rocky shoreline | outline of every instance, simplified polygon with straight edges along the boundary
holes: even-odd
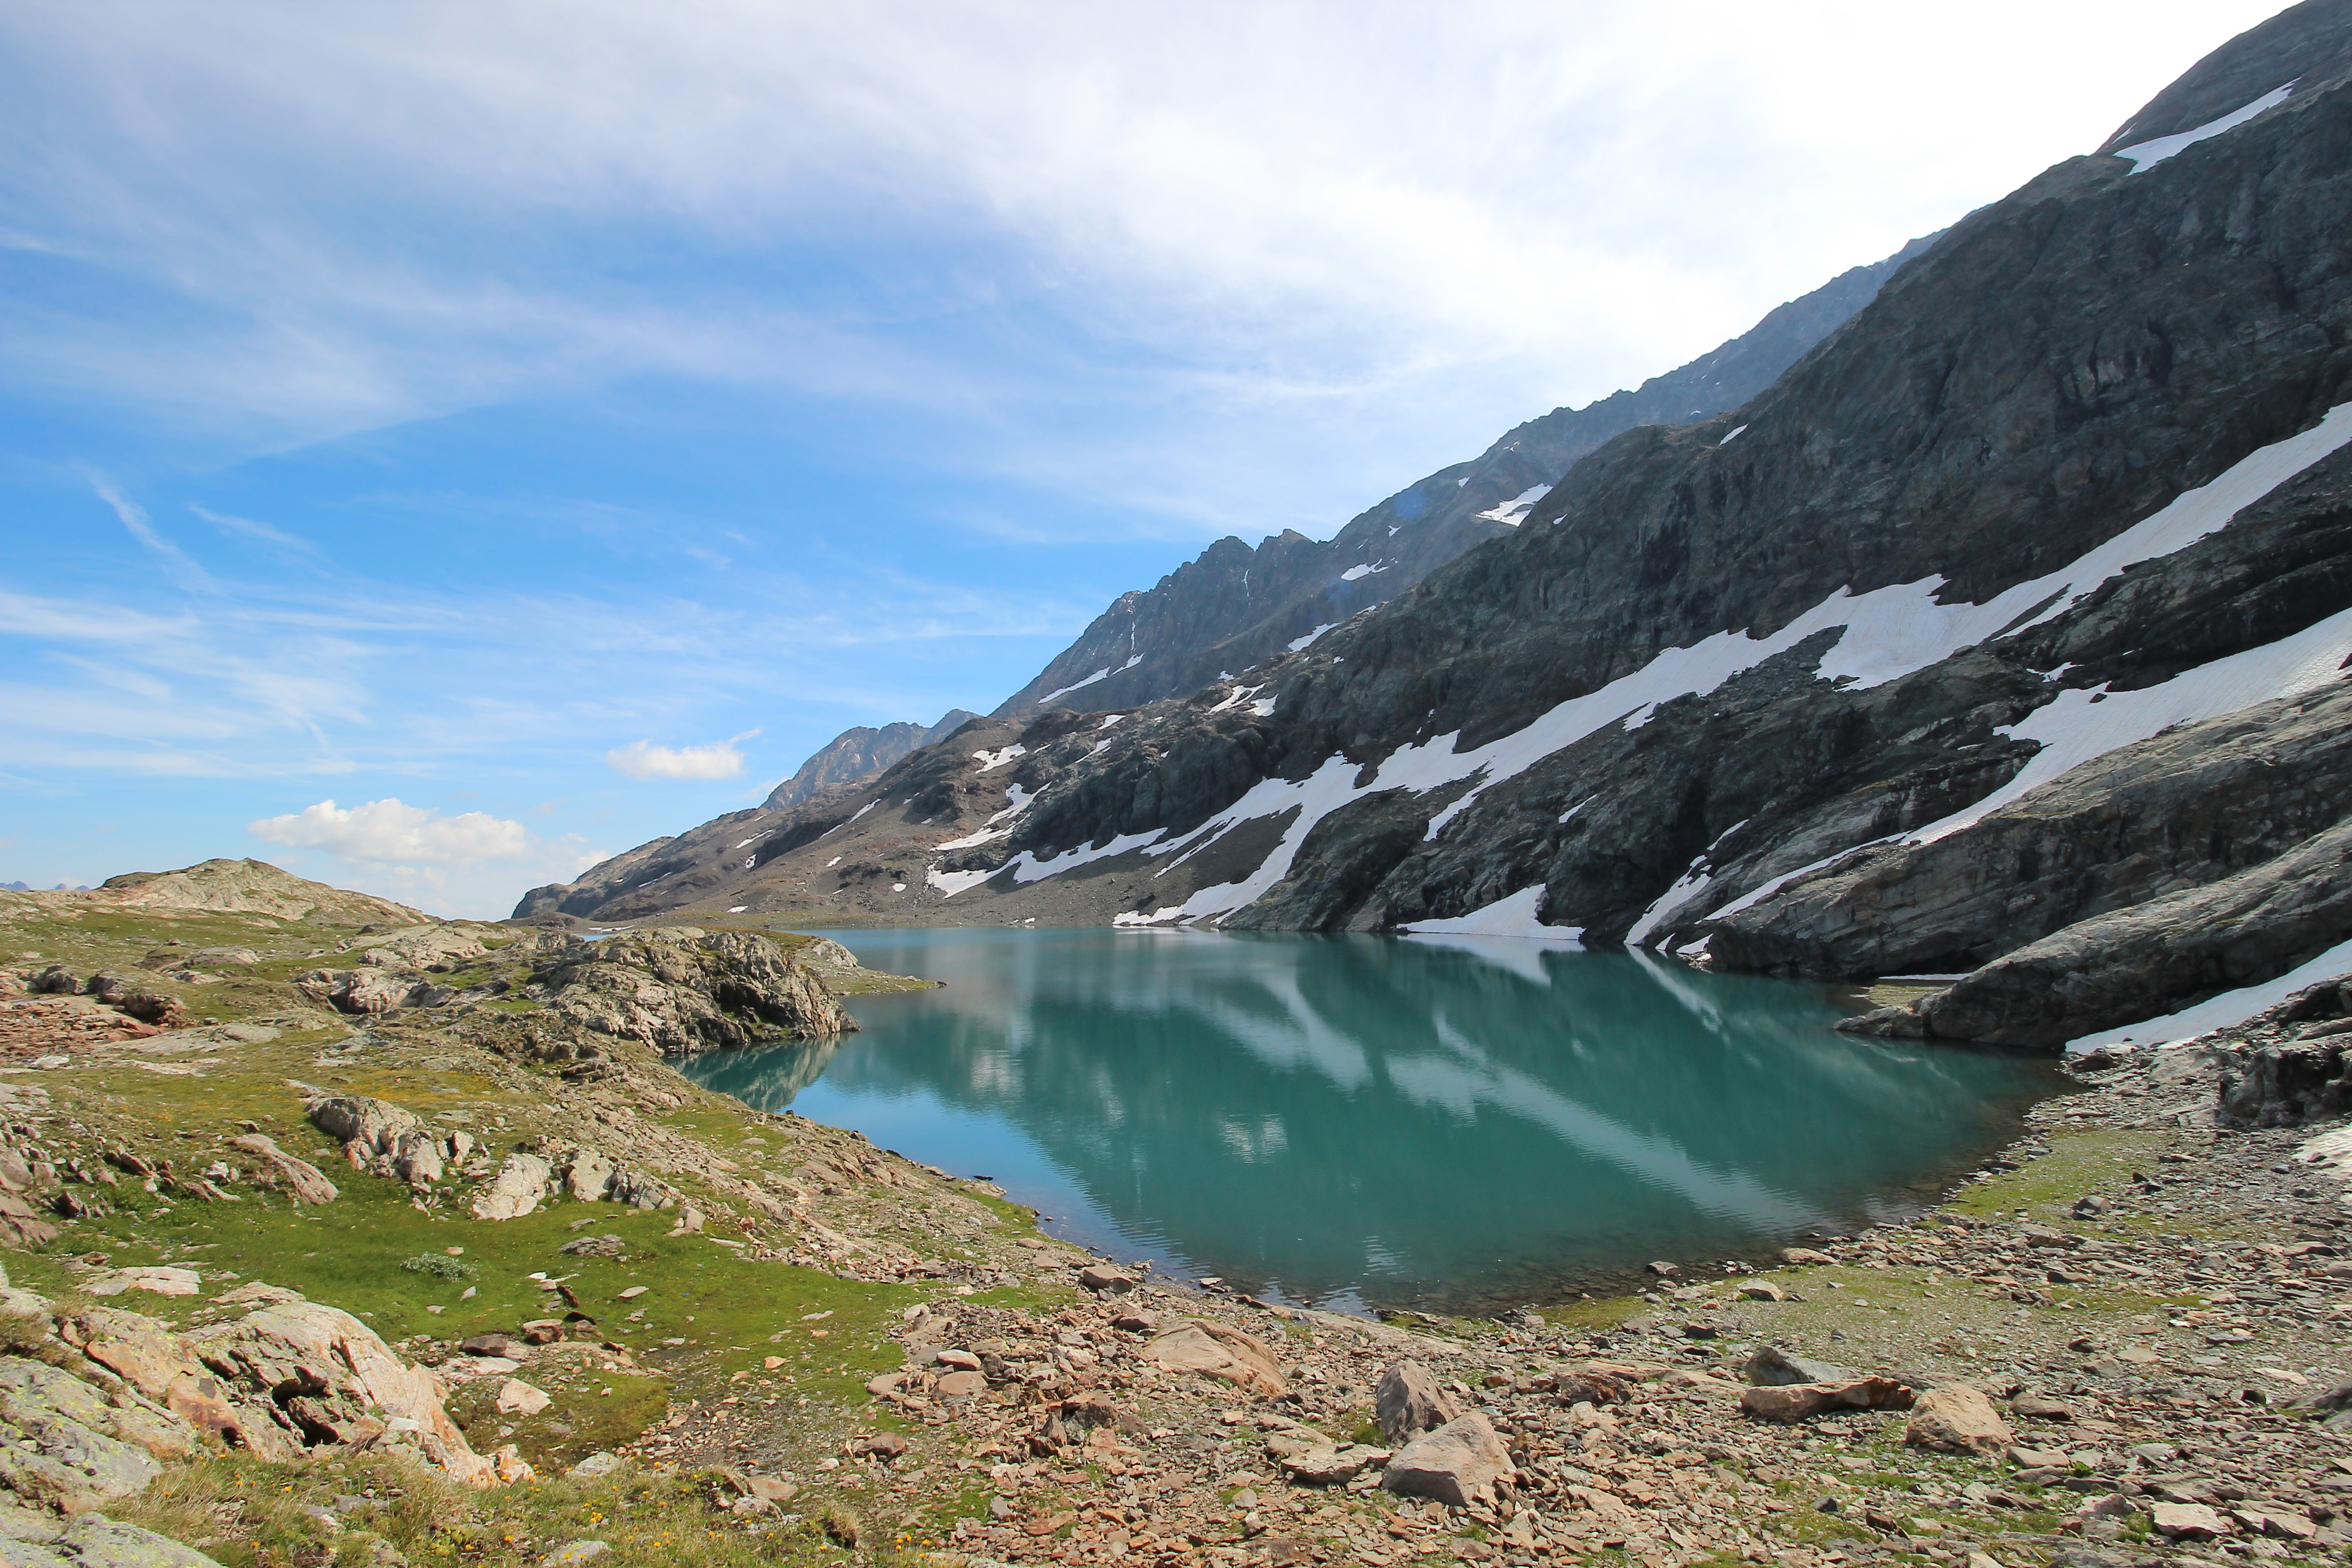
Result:
[[[206,910],[121,928],[71,913],[15,926],[21,975],[145,973],[226,1021],[164,1029],[85,989],[0,1003],[0,1209],[17,1244],[0,1355],[0,1552],[47,1568],[614,1562],[1131,1563],[1169,1568],[1270,1568],[1298,1563],[1948,1563],[1959,1568],[2341,1560],[2352,1537],[2352,1434],[2335,1426],[2352,1324],[2347,989],[2317,985],[2237,1028],[2172,1048],[2076,1058],[2077,1089],[2032,1107],[2021,1136],[1917,1218],[1790,1248],[1776,1264],[1660,1257],[1642,1295],[1532,1305],[1495,1319],[1343,1317],[1180,1285],[1046,1237],[1002,1195],[793,1115],[765,1115],[694,1087],[663,1054],[832,1016],[823,963],[723,931],[646,931],[593,946],[527,933],[320,933],[305,922]],[[353,1013],[372,946],[466,1000]]]

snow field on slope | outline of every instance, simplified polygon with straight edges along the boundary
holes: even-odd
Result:
[[[2133,175],[2142,174],[2195,143],[2221,134],[2288,100],[2294,86],[2293,82],[2270,91],[2238,110],[2189,131],[2120,149],[2113,155],[2134,162]]]
[[[1853,595],[1844,586],[1779,631],[1760,639],[1745,630],[1717,632],[1686,647],[1664,648],[1641,669],[1558,705],[1519,731],[1464,752],[1456,731],[1391,752],[1367,785],[1355,784],[1361,767],[1336,754],[1304,780],[1266,779],[1193,831],[1167,842],[1164,828],[1040,860],[1028,851],[1007,865],[1026,883],[1134,847],[1157,856],[1204,846],[1245,822],[1298,812],[1276,846],[1247,877],[1197,890],[1181,905],[1118,921],[1129,925],[1223,918],[1255,900],[1287,875],[1299,847],[1321,818],[1363,796],[1402,787],[1420,795],[1469,778],[1477,784],[1433,817],[1424,839],[1433,841],[1483,793],[1614,721],[1639,729],[1663,702],[1708,691],[1826,628],[1846,628],[1817,667],[1825,679],[1850,677],[1865,688],[1895,680],[1990,637],[2049,599],[2019,630],[2053,617],[2131,564],[2180,551],[2225,526],[2242,510],[2352,440],[2352,404],[2342,405],[2310,429],[2263,447],[2057,571],[2005,591],[1985,605],[1937,605],[1941,575]],[[2001,792],[1920,832],[1954,831],[2010,799],[2083,763],[2183,721],[2212,717],[2313,687],[2327,679],[2352,631],[2352,610],[2293,637],[2187,672],[2164,685],[2129,693],[2066,692],[2009,731],[2044,742],[2044,750]],[[1708,885],[1712,875],[1695,867],[1636,926],[1645,935]],[[1728,915],[1858,847],[1852,847],[1713,912]]]

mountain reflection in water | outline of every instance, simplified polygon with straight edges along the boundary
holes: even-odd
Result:
[[[1056,1219],[1052,1228],[1128,1258],[1145,1258],[1299,1300],[1476,1310],[1622,1287],[1648,1258],[1708,1262],[1756,1254],[1809,1230],[1839,1231],[1910,1208],[2013,1133],[2021,1110],[2064,1081],[2044,1062],[1839,1036],[1829,1026],[1847,1010],[1822,986],[1707,973],[1638,955],[1576,952],[1514,940],[949,930],[836,933],[868,966],[945,980],[945,990],[854,998],[865,1033],[845,1039],[703,1057],[684,1066],[698,1081],[766,1110],[792,1108],[958,1173],[986,1173]]]

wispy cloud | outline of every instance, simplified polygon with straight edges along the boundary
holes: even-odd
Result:
[[[84,470],[94,493],[112,510],[127,531],[165,567],[168,574],[183,587],[205,592],[214,587],[208,573],[155,529],[146,510],[127,499],[110,480],[94,471]]]
[[[255,538],[283,548],[315,556],[320,553],[318,547],[311,542],[257,520],[215,511],[201,504],[190,503],[187,510],[224,532]]]

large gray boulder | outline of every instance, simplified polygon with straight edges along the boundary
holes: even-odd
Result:
[[[1391,1457],[1383,1473],[1382,1489],[1400,1495],[1427,1497],[1457,1508],[1496,1501],[1496,1488],[1517,1474],[1507,1449],[1485,1414],[1474,1410],[1412,1441]]]

